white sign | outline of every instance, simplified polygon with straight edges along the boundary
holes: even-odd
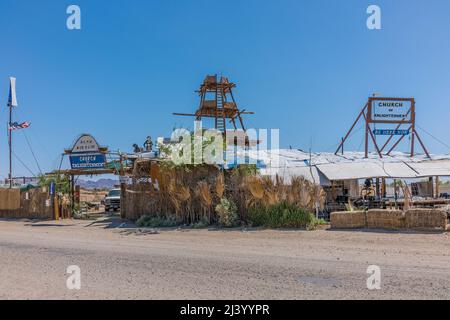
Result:
[[[389,122],[396,121],[411,121],[411,112],[410,112],[412,105],[411,101],[382,100],[372,100],[372,120]]]
[[[99,145],[93,136],[86,134],[81,136],[80,136],[76,142],[75,143],[72,149],[72,153],[89,153],[93,152],[97,153],[100,152],[100,147]]]

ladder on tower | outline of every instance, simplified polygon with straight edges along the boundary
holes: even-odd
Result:
[[[219,84],[217,84],[216,93],[217,106],[216,107],[217,111],[216,116],[216,129],[221,132],[225,133],[226,129],[226,122],[224,106],[224,100],[222,86]]]

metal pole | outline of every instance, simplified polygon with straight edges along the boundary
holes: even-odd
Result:
[[[10,184],[9,188],[12,189],[12,130],[11,126],[12,120],[12,105],[10,102],[9,107],[9,122],[8,126],[9,138],[9,180]]]
[[[364,115],[365,121],[365,154],[365,158],[368,158],[369,150],[369,132],[370,130],[369,117],[370,112],[369,110],[368,115],[368,116]],[[368,107],[370,111],[370,109],[370,105],[369,107]]]

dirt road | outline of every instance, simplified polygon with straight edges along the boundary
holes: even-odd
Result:
[[[33,223],[24,221],[18,222],[0,221],[0,299],[247,299],[362,299],[425,298],[450,299],[450,241],[447,234],[436,234],[340,231],[239,231],[177,230],[143,233],[108,221],[92,223],[84,221],[50,222]],[[68,290],[66,286],[66,267],[77,264],[81,270],[81,290]],[[378,265],[381,269],[381,290],[371,291],[367,289],[367,268],[371,265]]]

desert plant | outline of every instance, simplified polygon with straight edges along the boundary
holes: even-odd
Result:
[[[146,216],[142,216],[139,220],[137,220],[136,224],[138,227],[149,228],[166,228],[175,227],[179,225],[180,223],[173,218],[162,217],[160,216],[156,216],[144,215]]]
[[[307,208],[308,208],[315,211],[316,215],[316,217],[318,217],[319,211],[324,208],[326,199],[326,194],[322,187],[320,185],[312,184],[311,184],[309,188],[310,203],[309,203]]]
[[[264,190],[264,196],[263,201],[264,205],[274,205],[280,202],[279,193],[278,191],[282,185],[277,185],[274,181],[270,176],[264,176],[262,179]]]
[[[265,206],[261,205],[250,208],[249,213],[249,220],[253,226],[262,226],[272,228],[306,228],[314,221],[315,217],[306,209],[298,207],[287,202],[282,202],[274,205]]]
[[[218,216],[218,220],[219,224],[223,227],[231,227],[235,226],[238,220],[237,207],[235,203],[231,200],[229,200],[226,198],[222,198],[220,202],[216,207],[215,210]]]
[[[249,192],[249,196],[246,205],[249,207],[251,207],[262,203],[264,196],[265,191],[264,188],[261,178],[256,176],[249,176],[251,177],[246,177],[243,181],[242,186],[247,188]]]
[[[199,219],[201,220],[191,225],[193,227],[191,228],[198,229],[202,229],[207,228],[210,224],[208,220],[204,218],[201,218],[203,219]]]
[[[321,225],[325,225],[328,223],[323,219],[319,219],[315,217],[314,216],[312,220],[306,227],[306,228],[308,231],[312,231],[316,229],[316,228]]]
[[[208,218],[209,222],[210,221],[212,220],[211,213],[211,207],[213,203],[213,200],[209,185],[206,181],[200,181],[197,186],[197,195],[200,201],[201,210],[203,214],[203,217]]]
[[[412,194],[406,182],[400,182],[400,187],[402,188],[404,196],[404,205],[403,209],[406,211],[410,209],[411,208],[412,198]]]
[[[224,176],[221,172],[217,177],[215,186],[216,196],[220,199],[222,199],[225,191],[225,181]]]

